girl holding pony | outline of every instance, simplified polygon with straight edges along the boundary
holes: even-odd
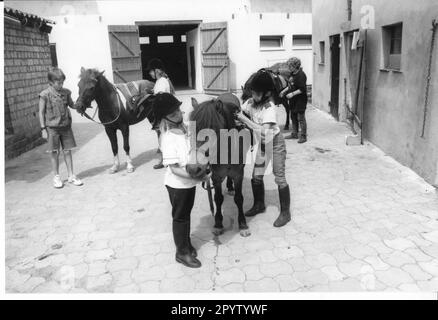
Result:
[[[281,227],[287,224],[291,220],[290,205],[290,189],[285,176],[286,145],[276,119],[276,106],[272,101],[273,93],[275,89],[273,80],[270,74],[264,70],[260,70],[254,76],[250,84],[252,98],[248,99],[242,107],[243,112],[236,113],[237,119],[244,123],[247,127],[255,132],[260,132],[262,136],[258,137],[261,144],[262,152],[264,152],[266,144],[271,143],[273,147],[272,164],[275,182],[278,186],[280,205],[280,213],[274,224],[275,227]],[[263,178],[265,167],[268,162],[260,163],[260,159],[256,163],[253,171],[251,183],[254,200],[254,204],[252,208],[244,214],[247,216],[253,216],[266,211],[264,198],[265,194]],[[272,129],[273,136],[272,141],[268,141],[267,131]],[[243,113],[244,111],[248,116]]]
[[[197,179],[192,178],[186,170],[190,149],[190,142],[185,124],[183,122],[183,115],[180,109],[181,102],[176,99],[171,93],[158,93],[154,101],[153,108],[155,118],[158,122],[161,133],[161,145],[163,165],[167,166],[164,182],[168,192],[172,208],[172,228],[173,236],[176,247],[176,261],[190,268],[197,268],[201,267],[201,263],[197,258],[197,253],[191,242],[190,235],[190,217],[195,198],[196,186],[199,182],[210,179],[210,175],[206,174]]]

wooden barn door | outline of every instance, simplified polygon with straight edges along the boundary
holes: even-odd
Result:
[[[202,69],[203,81],[203,88],[205,93],[218,94],[229,91],[229,63],[228,52],[227,29],[227,22],[219,22],[217,23],[204,23],[200,25],[201,39]]]
[[[111,55],[112,61],[113,77],[115,83],[122,83],[142,79],[141,53],[139,41],[138,27],[134,25],[109,25],[108,27]]]

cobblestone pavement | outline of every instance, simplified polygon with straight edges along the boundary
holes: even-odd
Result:
[[[192,236],[203,265],[201,269],[189,269],[175,262],[168,195],[162,183],[164,170],[152,170],[156,157],[156,136],[146,121],[131,128],[131,148],[136,171],[130,175],[124,169],[113,175],[107,173],[112,161],[110,146],[102,128],[75,116],[74,130],[80,147],[73,153],[76,171],[86,184],[82,187],[67,186],[60,190],[52,189],[52,176],[44,145],[6,163],[6,292],[15,292],[225,292],[336,291],[438,291],[438,197],[435,189],[371,145],[349,147],[345,145],[345,137],[350,132],[345,124],[335,122],[327,115],[310,107],[308,111],[309,143],[299,146],[295,140],[288,140],[287,175],[292,191],[293,221],[279,230],[271,226],[278,213],[278,196],[272,175],[266,178],[267,212],[248,220],[252,235],[242,239],[237,230],[236,208],[230,196],[226,196],[224,207],[226,233],[216,238],[210,231],[213,224],[205,191],[198,187],[196,201],[192,214]],[[252,205],[248,167],[244,184],[245,210]],[[66,178],[64,163],[60,172]],[[189,95],[181,97],[188,104]]]

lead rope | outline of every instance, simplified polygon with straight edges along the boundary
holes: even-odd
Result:
[[[423,112],[423,121],[421,138],[425,138],[425,130],[428,111],[429,101],[429,95],[432,69],[433,55],[435,40],[436,31],[438,24],[438,23],[435,18],[432,22],[432,35],[430,51],[427,74],[426,83],[425,100]]]

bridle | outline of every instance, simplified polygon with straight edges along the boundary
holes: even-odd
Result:
[[[98,110],[98,105],[93,115],[93,117],[91,117],[84,111],[81,115],[85,116],[85,117],[94,122],[101,125],[108,125],[113,123],[117,121],[119,118],[121,114],[120,96],[116,88],[113,85],[113,88],[115,92],[117,97],[118,109],[118,114],[114,120],[107,122],[101,122],[94,120],[94,118]]]

